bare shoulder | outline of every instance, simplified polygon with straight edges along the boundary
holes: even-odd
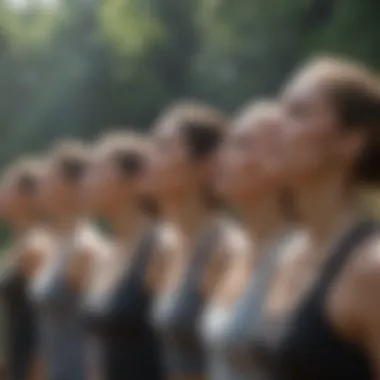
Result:
[[[98,262],[102,263],[106,261],[109,256],[111,251],[110,247],[111,243],[97,227],[92,224],[85,224],[78,232],[74,244],[75,244],[76,258],[75,262],[79,261],[93,262],[94,264]]]
[[[239,223],[232,220],[227,219],[222,221],[221,226],[222,232],[218,243],[217,252],[218,252],[227,258],[232,259],[238,257],[245,257],[251,253],[252,247],[250,240],[248,235],[244,229]]]
[[[290,269],[295,269],[302,263],[302,258],[307,251],[310,243],[309,234],[305,230],[300,229],[289,231],[289,235],[288,235],[283,243],[283,247],[279,247],[281,250],[279,261],[279,266],[283,268]]]
[[[379,231],[364,242],[357,249],[357,253],[356,251],[354,257],[349,266],[349,272],[351,280],[357,291],[370,296],[372,292],[376,293],[376,297],[378,297],[378,291],[380,284],[380,231]]]
[[[180,249],[181,244],[181,240],[179,235],[174,226],[166,223],[162,223],[157,226],[157,235],[156,246],[154,252],[154,256],[163,256],[167,257],[172,255]]]
[[[24,246],[25,248],[23,254],[42,255],[49,255],[53,251],[56,240],[53,233],[52,233],[47,229],[41,227],[37,227],[29,232],[26,237]]]
[[[350,312],[351,318],[360,337],[367,336],[379,331],[380,311],[380,301],[379,297],[380,281],[380,233],[376,233],[358,246],[351,256],[347,263],[341,279],[340,286],[336,287],[342,299],[346,299],[346,304]]]

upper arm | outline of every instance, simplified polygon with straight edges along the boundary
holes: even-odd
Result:
[[[356,276],[353,293],[355,295],[353,300],[356,306],[355,312],[356,318],[359,328],[362,344],[366,349],[369,355],[373,369],[374,369],[376,378],[380,379],[380,288],[380,244],[371,244],[365,252],[361,252],[361,261],[358,266],[358,272]]]
[[[110,248],[109,243],[103,235],[91,226],[86,226],[81,232],[77,238],[75,252],[69,267],[69,277],[71,282],[81,289],[88,286],[92,278],[96,263],[101,261],[108,253]]]
[[[166,262],[166,255],[160,250],[157,247],[154,252],[148,265],[146,276],[146,280],[148,285],[149,291],[156,292],[162,282],[162,278],[165,272]]]
[[[241,262],[241,260],[235,260],[237,255],[245,255],[248,247],[248,241],[242,232],[237,229],[232,227],[222,235],[222,237],[219,241],[215,250],[212,254],[203,274],[203,288],[205,293],[208,298],[212,296],[213,293],[220,281],[225,279],[232,267],[234,267],[236,262]]]
[[[162,228],[159,232],[157,241],[147,269],[146,275],[146,279],[148,287],[154,293],[158,291],[162,284],[168,271],[169,263],[170,263],[178,248],[177,240],[174,232],[166,228]]]
[[[86,287],[89,282],[91,277],[92,269],[96,256],[100,247],[82,244],[77,247],[75,253],[70,262],[68,269],[68,279],[71,284],[76,288],[81,290]]]
[[[31,234],[28,238],[21,252],[19,252],[18,261],[21,270],[28,278],[33,277],[42,265],[47,258],[53,248],[51,239],[45,234],[41,232],[37,232]]]

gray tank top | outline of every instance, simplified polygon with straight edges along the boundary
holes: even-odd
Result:
[[[261,339],[257,339],[261,335],[260,329],[262,316],[261,307],[271,281],[281,249],[290,237],[290,233],[285,233],[276,242],[269,247],[264,259],[258,267],[254,268],[253,276],[244,293],[236,302],[235,306],[230,309],[212,306],[206,310],[202,318],[202,330],[205,343],[209,349],[209,378],[213,380],[244,380],[253,379],[257,380],[268,379],[267,375],[260,369],[259,360],[255,361],[260,355],[260,345]]]
[[[72,290],[67,282],[67,270],[74,251],[74,243],[72,240],[62,243],[53,261],[34,283],[31,289],[31,296],[37,309],[40,342],[44,361],[47,366],[47,380],[82,380],[86,379],[85,350],[85,337],[80,315],[80,295]]]
[[[194,254],[179,285],[173,291],[162,295],[157,298],[153,306],[153,323],[162,337],[166,355],[165,362],[168,374],[174,374],[199,375],[205,371],[205,356],[198,332],[198,320],[203,310],[204,302],[201,286],[201,279],[205,266],[214,250],[220,230],[220,223],[215,223],[204,232],[195,246]]]

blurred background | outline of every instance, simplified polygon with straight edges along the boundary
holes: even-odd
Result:
[[[107,129],[121,126],[146,129],[162,108],[177,98],[198,98],[231,112],[251,98],[275,94],[284,80],[298,63],[312,54],[335,53],[354,58],[380,70],[380,25],[379,20],[380,4],[377,0],[118,0],[0,0],[0,168],[21,154],[38,152],[44,149],[57,137],[77,137],[91,139]]]

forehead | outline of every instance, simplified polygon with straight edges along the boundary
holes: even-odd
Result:
[[[285,105],[296,102],[299,103],[320,103],[326,101],[327,87],[329,80],[325,74],[320,71],[312,70],[301,73],[292,79],[287,85],[283,94],[283,98]],[[329,81],[331,82],[333,78]]]
[[[153,132],[155,136],[170,138],[171,137],[175,137],[179,135],[178,131],[179,133],[180,125],[184,122],[183,117],[179,117],[181,116],[173,112],[173,114],[164,115],[161,119],[160,118],[153,128]]]
[[[246,135],[254,136],[270,133],[277,131],[281,124],[281,120],[282,112],[280,108],[271,110],[267,109],[253,109],[243,112],[236,120],[233,124],[233,127],[231,131],[233,134],[245,136]]]

